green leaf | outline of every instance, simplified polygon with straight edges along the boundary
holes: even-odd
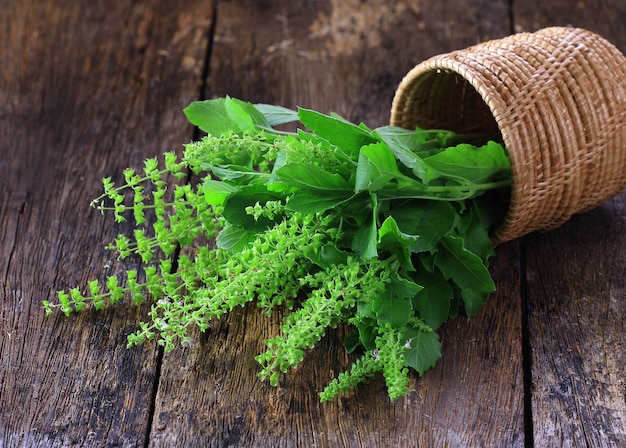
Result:
[[[378,255],[377,250],[377,232],[375,219],[369,218],[363,226],[359,227],[355,233],[352,241],[351,248],[359,257],[366,259],[374,258]]]
[[[390,181],[397,177],[404,177],[398,170],[395,156],[384,143],[377,143],[362,147],[360,151],[357,165],[355,185],[355,193],[366,190],[374,192],[381,189]]]
[[[470,288],[461,290],[461,295],[463,300],[463,304],[467,315],[470,317],[476,314],[482,307],[487,300],[489,296],[489,292],[484,292],[476,291]]]
[[[353,331],[344,337],[343,344],[345,349],[347,353],[352,353],[358,348],[362,345],[361,339],[358,331]]]
[[[441,144],[435,131],[424,131],[420,129],[410,130],[392,126],[378,128],[373,132],[378,138],[386,143],[397,159],[412,171],[419,179],[423,179],[424,174],[430,169],[422,158],[429,156],[429,151],[441,148]]]
[[[374,135],[387,144],[391,150],[399,160],[409,168],[413,167],[420,157],[416,154],[421,150],[420,146],[421,142],[418,135],[415,131],[393,126],[386,126],[375,129]]]
[[[463,238],[465,247],[470,251],[477,255],[485,262],[495,254],[492,242],[489,236],[489,226],[487,222],[484,222],[480,211],[475,202],[472,202],[472,207],[467,209],[461,217],[459,225],[459,236]]]
[[[306,214],[320,212],[332,209],[349,200],[352,196],[343,191],[335,192],[319,192],[308,190],[301,190],[293,193],[289,198],[286,207],[289,210]]]
[[[235,253],[240,252],[245,247],[254,241],[256,237],[256,233],[248,231],[240,227],[228,224],[217,234],[216,241],[217,247]]]
[[[258,203],[263,206],[267,201],[273,201],[282,199],[281,195],[269,191],[262,185],[249,185],[241,188],[226,199],[222,214],[230,224],[241,227],[247,230],[254,232],[264,231],[273,226],[280,217],[272,220],[264,216],[259,217],[257,220],[245,211],[248,206],[253,206]]]
[[[405,355],[406,364],[418,372],[420,377],[428,370],[433,367],[441,357],[441,344],[438,335],[434,331],[413,330],[406,332],[405,336],[409,342],[410,346]]]
[[[242,105],[243,102],[229,98],[221,98],[212,100],[198,101],[192,103],[184,109],[184,112],[190,122],[205,132],[212,135],[219,136],[233,132],[240,133],[251,130],[255,128],[255,123],[249,112]]]
[[[232,180],[242,184],[246,184],[254,181],[259,182],[265,182],[270,176],[270,174],[256,171],[251,167],[240,165],[211,165],[206,167],[208,171],[212,172],[217,177],[223,180]]]
[[[377,317],[377,321],[381,326],[387,323],[391,324],[395,328],[400,328],[408,322],[412,312],[412,301],[408,298],[384,296],[373,302],[373,309]]]
[[[315,253],[311,253],[311,250],[306,257],[315,264],[325,269],[334,265],[345,264],[350,256],[350,253],[339,249],[336,244],[330,243],[321,247],[319,251]]]
[[[456,224],[457,217],[457,213],[453,206],[447,202],[437,201],[411,201],[391,210],[390,213],[394,218],[397,223],[398,227],[404,234],[415,236],[414,244],[411,245],[410,250],[415,253],[427,251],[432,249],[440,238],[450,233]]]
[[[285,151],[280,151],[276,156],[272,170],[269,177],[266,182],[268,189],[281,188],[283,184],[280,182],[277,173],[278,170],[287,164],[288,155]],[[301,143],[297,142],[293,144],[299,145]],[[273,185],[276,184],[276,186]]]
[[[387,251],[391,254],[396,256],[401,267],[409,271],[414,271],[415,269],[411,260],[411,252],[410,248],[418,243],[419,237],[402,233],[399,228],[393,216],[388,216],[378,230],[378,249]]]
[[[372,308],[377,318],[379,325],[390,324],[395,328],[399,328],[405,325],[409,320],[412,314],[413,309],[412,298],[424,288],[409,279],[400,277],[396,271],[391,277],[384,294],[372,302]]]
[[[207,204],[212,206],[216,206],[223,205],[227,198],[234,193],[237,189],[233,186],[225,182],[208,179],[206,179],[203,184],[203,191]]]
[[[351,191],[352,189],[345,180],[340,175],[326,171],[316,166],[308,164],[287,164],[276,171],[279,180],[289,185],[311,190],[318,190],[336,192],[341,190],[346,191]]]
[[[255,104],[254,107],[264,116],[266,123],[270,126],[276,126],[297,121],[299,120],[297,111],[292,110],[284,107],[267,104]]]
[[[254,129],[255,121],[252,113],[256,112],[255,108],[250,108],[248,104],[238,100],[226,97],[224,101],[224,108],[228,117],[232,120],[232,122],[238,125],[242,131],[245,131]],[[260,114],[256,114],[257,118],[261,116]]]
[[[495,290],[495,285],[487,268],[479,257],[465,248],[462,239],[458,237],[446,236],[440,240],[440,247],[436,257],[436,264],[447,279],[451,279],[463,290],[472,290],[476,292],[490,292]]]
[[[360,257],[367,259],[373,258],[378,255],[377,246],[378,235],[376,222],[378,211],[378,203],[375,195],[371,195],[370,199],[372,207],[370,216],[356,231],[352,240],[351,249]]]
[[[414,298],[418,293],[424,289],[423,286],[416,283],[411,279],[400,276],[397,271],[391,274],[389,283],[386,290],[392,297],[396,297],[410,299]]]
[[[435,271],[431,273],[424,270],[420,270],[420,274],[415,277],[416,281],[424,286],[423,289],[416,294],[413,300],[413,304],[414,308],[427,325],[434,329],[438,328],[449,318],[451,301],[454,297],[454,292],[452,288],[439,271]]]
[[[332,209],[347,201],[352,197],[344,192],[326,192],[322,193],[308,190],[302,190],[292,193],[287,202],[286,207],[288,210],[307,214],[321,212]]]
[[[443,176],[462,178],[474,184],[480,184],[489,182],[503,177],[507,177],[510,169],[510,163],[502,146],[490,140],[485,146],[478,147],[468,144],[460,144],[456,146],[448,148],[438,154],[425,159],[425,162],[436,171],[436,174],[431,173],[428,180]]]
[[[361,151],[374,165],[381,173],[390,173],[394,175],[401,175],[397,168],[396,159],[393,153],[385,143],[377,143],[362,147]]]
[[[298,115],[300,120],[307,128],[326,140],[347,152],[356,153],[362,146],[376,142],[370,131],[363,127],[358,126],[336,116],[330,116],[308,109],[298,108]]]
[[[374,350],[376,347],[376,339],[378,335],[378,325],[375,319],[369,318],[364,318],[355,324],[359,332],[359,337],[363,346],[367,350]]]

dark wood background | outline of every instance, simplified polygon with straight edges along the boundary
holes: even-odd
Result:
[[[626,3],[622,0],[449,0],[309,0],[65,1],[4,0],[0,2],[0,447],[100,446],[105,447],[237,446],[248,447],[626,447],[626,239],[626,193],[548,233],[533,235],[499,246],[492,270],[498,289],[477,317],[449,322],[442,330],[443,360],[422,378],[413,380],[408,396],[390,403],[382,381],[374,381],[344,399],[320,406],[316,393],[339,371],[350,365],[334,332],[306,357],[304,365],[274,389],[258,380],[254,355],[263,348],[263,339],[277,331],[277,319],[267,320],[253,307],[238,310],[209,330],[198,345],[164,354],[152,343],[126,350],[126,336],[148,310],[127,305],[100,312],[90,311],[68,318],[58,314],[46,319],[40,301],[53,298],[56,291],[98,277],[112,260],[102,245],[123,230],[87,205],[100,192],[100,178],[118,175],[127,166],[141,167],[144,158],[179,149],[196,136],[181,110],[193,100],[229,95],[246,100],[332,111],[373,126],[386,125],[395,88],[407,70],[428,57],[520,31],[533,31],[546,26],[573,25],[596,31],[626,52]]]

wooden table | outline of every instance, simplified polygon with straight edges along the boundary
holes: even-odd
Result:
[[[100,446],[143,447],[199,446],[286,447],[626,447],[626,193],[548,233],[536,234],[499,246],[492,268],[498,290],[476,317],[448,322],[442,330],[444,359],[421,379],[413,379],[408,396],[391,403],[380,379],[335,402],[319,405],[316,392],[350,363],[333,332],[306,359],[304,365],[274,389],[256,378],[258,367],[253,357],[277,328],[277,320],[267,320],[253,307],[240,309],[211,328],[195,347],[164,353],[153,343],[126,350],[126,337],[148,309],[129,304],[67,318],[59,314],[47,318],[40,303],[60,290],[102,275],[112,255],[102,246],[123,229],[87,205],[100,192],[102,176],[117,175],[127,166],[141,167],[143,159],[181,146],[196,137],[181,110],[193,100],[229,95],[251,101],[313,108],[377,126],[387,123],[392,96],[403,75],[424,58],[515,32],[569,24],[595,30],[626,52],[626,3],[622,0],[587,1],[545,0],[409,0],[403,1],[313,0],[135,1],[131,2],[7,0],[0,4],[0,447]]]

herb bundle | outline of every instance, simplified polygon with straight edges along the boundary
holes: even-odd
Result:
[[[101,211],[111,211],[117,222],[134,219],[133,236],[121,234],[108,246],[122,258],[139,255],[145,267],[108,276],[102,286],[98,280],[89,281],[86,293],[77,288],[58,292],[58,302],[43,302],[48,314],[57,308],[67,315],[85,308],[90,302],[97,310],[129,296],[138,304],[151,299],[150,318],[128,337],[129,347],[154,339],[167,350],[192,343],[191,326],[206,331],[212,320],[253,300],[269,314],[278,306],[287,310],[278,335],[266,341],[267,350],[255,357],[262,367],[259,376],[276,386],[281,374],[297,366],[331,326],[345,325],[353,331],[342,341],[347,351],[357,356],[350,370],[340,374],[319,394],[322,401],[332,399],[381,371],[392,400],[407,393],[410,368],[422,375],[441,357],[441,346],[436,330],[450,317],[475,314],[495,287],[488,270],[488,259],[494,254],[488,232],[502,217],[510,184],[510,165],[502,145],[481,135],[460,135],[444,130],[408,130],[389,126],[373,129],[307,109],[291,110],[271,105],[255,105],[231,98],[194,102],[184,110],[189,120],[208,135],[185,146],[182,158],[166,152],[162,168],[157,159],[146,159],[142,171],[124,170],[124,185],[116,186],[110,178],[103,179],[104,193],[91,203]],[[166,178],[186,179],[190,170],[199,181],[169,185]],[[296,122],[296,132],[283,131],[281,125]],[[176,250],[189,245],[194,251]]]

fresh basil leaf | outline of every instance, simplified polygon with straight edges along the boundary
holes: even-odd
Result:
[[[327,140],[331,143],[351,153],[356,153],[362,146],[376,142],[370,131],[336,116],[329,116],[309,109],[299,108],[298,113],[301,122],[310,130],[319,136]]]
[[[423,285],[425,287],[417,293],[413,300],[413,306],[420,316],[431,328],[436,329],[440,327],[449,317],[451,301],[454,297],[454,292],[452,288],[439,271],[435,270],[431,273],[420,269],[420,274],[415,276],[415,281]]]
[[[423,179],[424,175],[430,168],[423,158],[432,155],[428,152],[435,148],[440,149],[441,145],[435,134],[429,131],[423,131],[419,129],[413,131],[391,126],[378,128],[373,132],[378,138],[385,142],[398,160],[411,170],[418,179]]]
[[[352,191],[351,186],[339,174],[331,173],[313,165],[305,164],[287,164],[276,171],[279,180],[289,185],[311,190],[317,190],[337,192],[338,191]]]
[[[411,252],[410,248],[419,243],[419,236],[409,235],[401,232],[393,216],[388,216],[378,230],[378,246],[379,250],[386,250],[391,254],[396,256],[401,267],[409,271],[414,271],[415,269],[411,260]]]
[[[262,114],[267,125],[272,127],[288,123],[299,121],[298,112],[284,107],[267,104],[254,104],[255,109]]]
[[[240,103],[230,98],[221,98],[209,100],[193,102],[183,110],[190,122],[205,132],[216,136],[220,136],[231,132],[240,133],[251,130],[255,128],[255,123],[253,119],[250,115]]]
[[[202,184],[203,191],[207,204],[214,206],[219,206],[224,204],[225,200],[237,190],[235,187],[225,182],[207,179]]]
[[[343,340],[343,344],[345,349],[348,354],[353,353],[357,349],[362,346],[362,341],[361,343],[360,335],[358,331],[353,331],[345,336]]]
[[[439,250],[436,256],[436,264],[447,279],[452,279],[462,290],[467,289],[471,289],[477,292],[490,292],[495,290],[495,285],[487,268],[479,257],[465,248],[461,237],[445,236],[440,241],[440,245]]]
[[[418,257],[420,264],[420,266],[428,272],[432,273],[436,271],[436,259],[437,249],[432,249],[427,252],[421,252]]]
[[[254,126],[250,129],[247,125],[244,130],[252,130],[255,126],[257,127],[266,128],[270,126],[264,115],[252,104],[235,98],[226,97],[226,102],[225,104],[227,111],[232,118],[238,121],[244,122],[248,124],[251,119]]]
[[[377,317],[377,320],[380,326],[388,323],[397,328],[401,327],[407,323],[412,313],[412,302],[410,298],[387,296],[382,296],[373,302],[373,309]]]
[[[315,253],[309,252],[307,258],[315,264],[323,268],[327,268],[334,265],[345,264],[350,256],[350,253],[340,249],[332,242],[321,247],[320,250]]]
[[[372,308],[377,318],[378,322],[382,325],[388,323],[397,328],[404,326],[408,321],[412,314],[413,308],[412,299],[424,288],[408,278],[401,277],[398,272],[394,272],[390,277],[385,293],[372,302]]]
[[[359,337],[363,346],[367,350],[374,350],[376,347],[376,339],[378,335],[378,325],[375,319],[369,318],[364,318],[355,324],[357,328],[359,333]]]
[[[475,315],[482,307],[487,300],[489,295],[489,292],[484,292],[476,291],[472,288],[468,288],[461,291],[461,296],[463,300],[464,308],[468,317]]]
[[[386,290],[389,295],[393,297],[412,299],[421,291],[425,288],[411,279],[402,277],[397,271],[391,274],[389,283]]]
[[[457,217],[457,213],[453,206],[448,202],[436,201],[410,201],[399,205],[390,211],[396,222],[400,231],[408,235],[413,235],[417,237],[409,249],[415,253],[428,251],[432,249],[440,238],[450,233],[456,224]]]
[[[235,253],[239,252],[244,248],[254,241],[257,233],[248,231],[240,227],[231,225],[227,223],[223,229],[218,234],[216,238],[216,243],[217,247]]]
[[[340,191],[336,192],[328,191],[323,192],[307,190],[300,190],[292,193],[287,202],[286,207],[289,210],[302,213],[314,213],[329,210],[334,208],[349,200],[351,196],[350,192]]]
[[[401,177],[402,175],[398,170],[395,156],[389,149],[385,143],[377,143],[362,147],[359,154],[358,162],[356,171],[355,192],[358,192],[366,190],[374,192],[384,188],[386,184],[396,177]]]
[[[282,151],[277,154],[272,171],[267,181],[268,188],[269,190],[271,185],[281,183],[278,176],[277,171],[281,168],[287,164],[288,154]]]
[[[422,142],[418,135],[415,131],[393,126],[385,126],[374,130],[374,135],[387,144],[390,149],[399,160],[408,167],[412,169],[420,158],[417,153],[421,150],[420,146]]]
[[[357,301],[357,315],[359,320],[369,319],[370,323],[375,323],[375,317],[372,309],[372,305],[371,301]]]
[[[272,220],[264,216],[255,219],[252,215],[248,214],[245,209],[258,203],[262,205],[269,201],[282,200],[281,195],[269,191],[262,185],[250,185],[241,188],[230,196],[225,202],[222,214],[225,219],[231,224],[253,232],[264,231],[273,226],[280,217],[277,217]]]
[[[480,184],[500,178],[508,176],[510,168],[510,163],[501,145],[492,141],[481,147],[477,147],[467,144],[460,144],[456,146],[448,148],[434,156],[425,159],[425,162],[434,170],[429,177],[429,181],[437,177],[445,176],[464,179],[475,184]]]
[[[361,152],[368,158],[381,173],[389,173],[395,176],[399,176],[403,175],[399,171],[397,166],[396,159],[393,153],[385,143],[377,143],[364,146],[361,148]]]
[[[472,207],[468,209],[461,217],[458,228],[459,236],[463,238],[465,247],[470,251],[478,256],[485,262],[495,254],[492,241],[489,236],[488,225],[483,219],[477,206],[473,203]]]
[[[357,256],[366,259],[374,258],[378,255],[377,248],[378,233],[377,228],[378,202],[376,196],[374,194],[370,195],[371,211],[369,217],[364,221],[363,225],[359,226],[355,232],[351,244],[351,248]]]
[[[235,180],[239,183],[244,185],[254,180],[262,182],[269,178],[269,174],[259,172],[250,167],[242,165],[232,165],[214,165],[206,168],[209,171],[222,180]]]
[[[438,334],[433,331],[426,331],[415,329],[411,329],[404,334],[410,346],[405,354],[406,364],[417,371],[420,377],[428,370],[433,367],[441,357],[441,343]]]
[[[453,283],[451,286],[454,292],[454,295],[450,302],[450,308],[448,316],[451,319],[457,318],[460,314],[461,300],[461,292],[459,288]]]
[[[360,257],[366,259],[374,258],[378,255],[377,248],[377,232],[375,219],[371,218],[365,222],[365,224],[357,229],[352,240],[351,249]]]

